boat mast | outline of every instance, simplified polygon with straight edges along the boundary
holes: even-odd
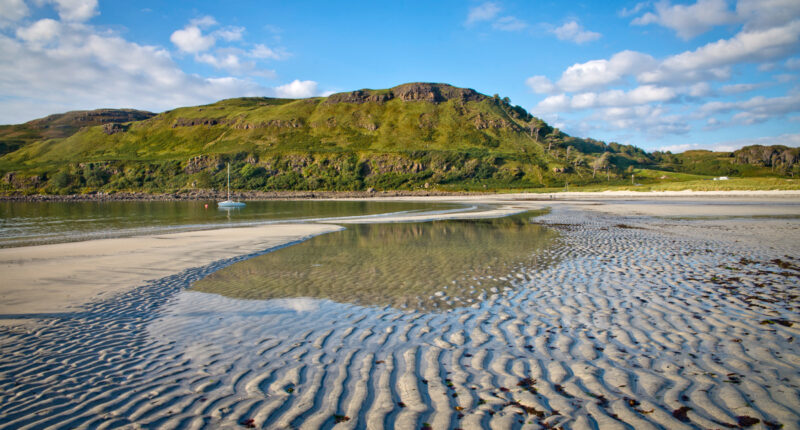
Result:
[[[228,162],[227,171],[227,200],[230,201],[230,165]]]

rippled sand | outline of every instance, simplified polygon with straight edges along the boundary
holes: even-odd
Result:
[[[558,206],[540,222],[559,231],[560,246],[551,249],[553,265],[527,272],[510,282],[510,288],[473,305],[442,312],[414,312],[339,303],[324,299],[288,298],[262,301],[234,299],[185,289],[190,283],[246,257],[225,260],[164,278],[36,328],[0,329],[0,428],[102,428],[106,427],[185,428],[472,428],[715,428],[749,426],[756,428],[800,428],[800,259],[800,220],[790,219],[755,225],[747,220],[669,220],[611,215]],[[761,227],[785,239],[776,242],[745,240]]]

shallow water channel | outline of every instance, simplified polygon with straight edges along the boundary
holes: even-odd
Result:
[[[526,279],[522,271],[546,265],[550,260],[540,252],[552,244],[557,235],[554,230],[535,224],[535,217],[545,212],[529,212],[497,219],[454,220],[414,223],[354,224],[341,231],[326,234],[229,266],[193,284],[192,289],[242,299],[267,299],[301,297],[324,298],[338,302],[372,306],[388,306],[421,310],[444,309],[469,305],[491,294],[513,286]]]

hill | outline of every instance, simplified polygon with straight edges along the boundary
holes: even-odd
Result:
[[[58,193],[132,191],[165,192],[223,187],[227,162],[233,167],[232,188],[260,190],[343,190],[435,188],[444,190],[560,187],[576,185],[623,183],[633,169],[649,168],[685,172],[694,158],[666,153],[649,154],[636,147],[569,136],[502,98],[444,84],[413,83],[380,90],[366,89],[307,99],[237,98],[202,106],[179,108],[156,115],[129,110],[127,115],[89,115],[85,112],[63,114],[0,129],[0,136],[28,136],[0,158],[1,188],[5,193]]]
[[[84,127],[100,125],[108,123],[122,123],[146,119],[155,115],[154,113],[129,109],[100,109],[89,111],[76,111],[60,114],[56,114],[17,125],[0,125],[0,155],[12,152],[29,143],[42,140],[65,138],[74,134]]]

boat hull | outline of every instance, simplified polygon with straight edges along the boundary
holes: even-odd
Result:
[[[218,202],[218,207],[223,208],[237,208],[244,207],[247,205],[246,204],[242,202],[237,202],[228,200],[226,201]]]

